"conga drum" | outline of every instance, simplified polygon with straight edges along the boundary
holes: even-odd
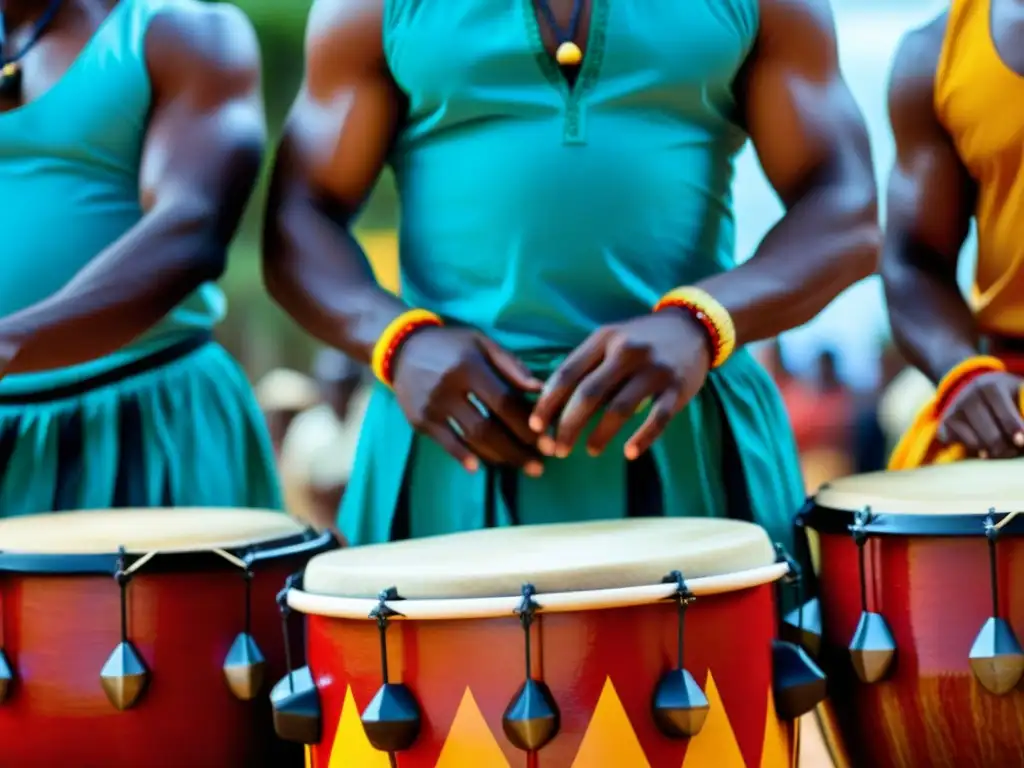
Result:
[[[1024,508],[1024,462],[1016,461],[972,461],[899,472],[874,473],[837,480],[822,488],[803,517],[805,525],[817,532],[820,542],[819,606],[823,631],[821,639],[822,666],[829,672],[831,724],[838,732],[837,764],[878,768],[962,768],[1024,765],[1024,655],[1019,640],[1024,629],[1024,577],[1024,538],[1024,517],[1014,514]]]
[[[315,557],[306,568],[303,585],[287,592],[288,605],[307,618],[307,666],[283,678],[271,693],[279,735],[308,743],[311,768],[527,768],[703,768],[708,765],[790,768],[795,756],[795,717],[810,709],[825,694],[821,673],[795,681],[786,678],[800,665],[777,639],[776,584],[788,571],[763,529],[753,524],[726,520],[650,519],[495,529],[342,550]]]
[[[286,671],[282,625],[275,597],[285,576],[303,567],[309,558],[332,547],[329,535],[318,536],[279,512],[229,509],[160,509],[60,513],[0,520],[0,764],[5,768],[47,767],[110,768],[121,765],[211,768],[302,765],[302,752],[274,737],[267,688]]]

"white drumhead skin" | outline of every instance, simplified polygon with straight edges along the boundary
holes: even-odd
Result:
[[[871,473],[844,478],[831,482],[820,490],[814,499],[820,506],[842,510],[857,511],[867,507],[878,513],[937,515],[986,515],[992,508],[1001,513],[1024,510],[1024,458],[1007,460],[967,460],[952,464],[930,466],[911,470]]]
[[[212,549],[242,547],[300,534],[306,529],[286,514],[274,511],[225,508],[194,508],[158,509],[79,511],[33,515],[0,520],[0,551],[46,554],[92,554],[115,553],[121,545],[130,553],[203,551]]]
[[[518,595],[524,582],[533,583],[539,594],[645,586],[658,583],[669,571],[680,570],[686,579],[724,575],[774,564],[775,550],[765,530],[754,524],[740,521],[702,518],[649,518],[639,519],[499,528],[337,550],[314,557],[305,569],[304,592],[338,597],[373,598],[383,589],[394,586],[404,599],[508,597]]]

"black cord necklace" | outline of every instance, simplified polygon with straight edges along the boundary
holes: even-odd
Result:
[[[53,20],[62,4],[63,0],[51,0],[43,15],[37,20],[27,42],[17,54],[7,56],[6,20],[0,10],[0,97],[11,100],[21,100],[22,72],[21,60],[39,40],[45,30]]]
[[[574,41],[577,31],[582,7],[582,0],[574,0],[568,29],[564,30],[559,26],[550,5],[549,0],[538,0],[538,5],[546,20],[558,40],[559,44],[556,50],[555,58],[559,65],[566,66],[578,66],[582,60],[583,52]]]

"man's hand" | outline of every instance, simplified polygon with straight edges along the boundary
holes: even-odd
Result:
[[[696,394],[705,382],[711,363],[707,334],[701,325],[682,310],[668,309],[639,318],[598,329],[559,366],[547,383],[530,419],[530,427],[541,436],[557,418],[554,440],[546,436],[539,438],[542,451],[563,458],[568,456],[587,424],[603,409],[604,414],[588,439],[587,447],[592,456],[601,453],[611,440],[648,400],[654,400],[648,418],[626,443],[625,454],[630,461],[645,452],[661,434],[669,422]]]
[[[994,372],[978,376],[958,393],[945,412],[940,427],[939,436],[944,443],[961,443],[970,454],[985,458],[1010,458],[1024,453],[1024,422],[1020,410],[1020,394],[1024,378],[1005,372]]]
[[[413,427],[430,436],[469,471],[476,471],[481,460],[489,464],[523,467],[528,475],[539,476],[542,472],[541,456],[536,447],[537,435],[530,430],[528,423],[530,409],[524,393],[540,391],[541,385],[515,357],[478,333],[464,329],[428,328],[414,333],[401,347],[396,359],[393,387],[399,403]]]

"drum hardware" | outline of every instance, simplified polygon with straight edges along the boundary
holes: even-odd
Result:
[[[661,733],[670,738],[677,739],[691,738],[700,732],[707,718],[710,706],[706,696],[691,674],[684,666],[684,633],[686,609],[697,599],[687,587],[681,571],[673,571],[662,579],[662,583],[676,583],[676,593],[670,597],[677,603],[677,640],[676,667],[664,674],[655,689],[652,701],[652,711],[655,722]]]
[[[3,602],[2,595],[0,595],[0,704],[4,703],[10,694],[14,679],[14,670],[7,658],[2,646],[3,637]]]
[[[126,552],[123,546],[118,549],[117,569],[114,574],[120,593],[120,628],[121,640],[107,660],[100,673],[101,684],[110,702],[120,711],[128,710],[138,702],[148,682],[149,672],[144,662],[128,638],[127,623],[127,587],[134,574],[158,553],[150,552],[126,568]]]
[[[237,635],[230,648],[223,664],[223,671],[229,688],[236,697],[243,701],[253,700],[263,685],[266,663],[264,657],[251,633],[251,590],[254,574],[252,568],[252,554],[247,555],[245,559],[240,559],[223,550],[215,549],[214,552],[233,564],[242,569],[245,590],[243,631]]]
[[[380,591],[378,602],[368,617],[376,620],[379,631],[382,685],[360,716],[369,743],[379,751],[388,753],[393,758],[393,753],[405,750],[412,746],[418,737],[421,725],[420,709],[415,697],[405,684],[389,682],[387,651],[387,632],[391,618],[403,615],[389,606],[387,602],[402,600],[395,587]]]
[[[557,734],[560,723],[560,712],[548,686],[532,677],[532,628],[539,607],[534,599],[535,589],[532,584],[523,584],[521,600],[515,611],[519,618],[524,634],[525,662],[525,681],[504,712],[502,720],[503,729],[510,742],[520,750],[531,752],[538,750],[548,743]]]
[[[873,517],[869,506],[856,513],[851,530],[853,538],[858,550],[858,564],[860,595],[862,612],[853,636],[848,647],[855,672],[862,682],[870,684],[881,681],[888,673],[895,658],[897,648],[893,636],[883,616],[876,612],[867,611],[867,590],[864,548],[868,538],[866,527]]]
[[[794,720],[811,711],[827,697],[827,677],[800,644],[781,639],[773,641],[773,693],[777,712],[782,719]],[[804,638],[803,616],[804,612],[803,575],[802,567],[789,554],[781,544],[775,544],[779,562],[785,562],[789,569],[789,573],[778,582],[779,604],[783,604],[782,591],[788,587],[794,590],[798,607],[795,611],[797,615],[796,620],[797,637]]]
[[[291,612],[287,597],[290,590],[301,588],[302,576],[300,572],[288,576],[284,587],[276,597],[282,620],[283,642],[287,675],[273,687],[270,695],[275,733],[282,739],[309,745],[320,742],[322,717],[318,690],[308,665],[296,670],[292,662],[289,619]]]
[[[823,633],[819,599],[815,597],[805,601],[808,583],[813,584],[813,572],[809,574],[791,558],[787,555],[786,559],[791,568],[791,574],[798,572],[797,607],[786,614],[781,625],[780,632],[782,639],[801,647],[813,658],[819,658]],[[810,501],[796,517],[794,524],[795,541],[802,551],[802,562],[808,566],[813,568],[805,527],[805,513],[814,502]]]
[[[994,694],[1003,695],[1014,689],[1024,675],[1024,652],[1011,626],[1000,614],[997,573],[996,549],[1001,530],[1016,514],[1007,515],[1000,523],[995,523],[995,510],[991,509],[984,522],[985,533],[988,543],[992,616],[985,621],[970,650],[969,659],[970,666],[976,678],[985,689]]]

